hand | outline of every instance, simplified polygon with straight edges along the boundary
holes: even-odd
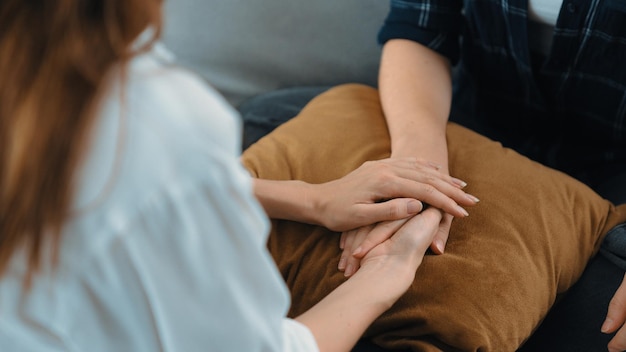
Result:
[[[381,222],[377,224],[369,225],[341,233],[339,248],[343,250],[338,264],[338,269],[344,272],[345,277],[348,277],[355,273],[360,267],[361,258],[377,245],[387,240],[411,218],[406,218],[397,220]]]
[[[605,333],[612,333],[618,331],[608,345],[608,350],[611,352],[626,351],[626,325],[625,327],[626,319],[626,275],[610,302],[606,319],[601,329]]]
[[[359,273],[363,272],[370,277],[377,278],[376,285],[384,285],[385,289],[390,295],[389,299],[393,302],[405,292],[414,280],[416,271],[422,261],[426,251],[433,240],[442,218],[442,212],[434,208],[429,208],[408,220],[397,230],[393,236],[376,246],[363,257]],[[379,275],[373,276],[373,271]]]
[[[361,260],[371,249],[388,239],[410,219],[408,218],[398,220],[382,222],[374,225],[369,225],[342,233],[339,246],[343,250],[338,265],[338,270],[343,271],[345,276],[349,277],[359,269]],[[430,246],[431,250],[436,254],[443,254],[448,237],[451,224],[453,217],[448,214],[443,214],[443,217],[434,236],[433,241]]]
[[[460,205],[469,206],[476,204],[477,198],[462,191],[464,182],[438,171],[437,166],[414,158],[406,157],[367,162],[352,172],[340,179],[317,185],[310,192],[317,200],[316,213],[319,218],[317,222],[334,231],[345,231],[383,221],[405,219],[420,212],[423,207],[421,200],[454,216],[465,217],[469,213]]]
[[[361,269],[310,309],[295,319],[309,328],[315,338],[320,350],[350,351],[355,344],[374,320],[393,305],[415,280],[416,271],[423,259],[425,252],[432,241],[442,216],[440,211],[434,208],[430,208],[411,218],[390,238],[372,249],[363,259]]]

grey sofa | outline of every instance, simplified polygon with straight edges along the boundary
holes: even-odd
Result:
[[[197,72],[216,88],[235,106],[254,96],[283,88],[303,86],[329,86],[350,82],[356,82],[375,85],[381,48],[376,43],[376,34],[388,12],[389,2],[383,0],[171,0],[166,0],[164,42],[176,54],[179,62]]]

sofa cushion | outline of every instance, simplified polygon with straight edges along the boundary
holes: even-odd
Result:
[[[467,191],[482,199],[478,205],[469,209],[470,217],[454,220],[445,255],[427,255],[417,272],[415,282],[401,299],[370,326],[365,336],[384,348],[410,348],[416,351],[460,350],[467,351],[514,351],[527,339],[542,320],[559,295],[565,292],[580,276],[586,264],[609,229],[626,220],[626,206],[616,207],[583,184],[565,174],[546,167],[465,128],[451,123],[447,130],[451,174],[468,182]],[[389,138],[376,89],[358,85],[346,85],[328,90],[308,104],[300,114],[251,146],[243,155],[243,163],[255,177],[270,179],[299,179],[314,183],[340,178],[366,161],[388,157],[390,150]],[[292,293],[291,316],[296,316],[308,309],[345,280],[337,266],[340,255],[338,234],[321,227],[288,221],[274,220],[268,246]]]
[[[380,52],[376,37],[389,8],[389,1],[373,0],[262,0],[167,0],[165,4],[164,42],[176,55],[179,62],[202,75],[235,105],[252,96],[284,87],[319,85],[333,85],[349,82],[358,82],[374,85],[376,81]]]

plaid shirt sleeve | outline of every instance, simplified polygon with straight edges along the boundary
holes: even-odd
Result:
[[[378,35],[380,45],[391,39],[406,39],[418,42],[436,51],[449,59],[453,65],[459,60],[460,50],[459,38],[463,21],[462,14],[462,0],[391,0],[391,6],[390,11]]]

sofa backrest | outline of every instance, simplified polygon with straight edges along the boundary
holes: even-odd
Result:
[[[276,89],[296,86],[331,85],[349,82],[357,82],[375,85],[380,54],[380,48],[376,41],[376,35],[385,18],[389,5],[386,0],[165,0],[164,42],[176,55],[180,63],[197,72],[222,93],[235,106],[249,97]]]

